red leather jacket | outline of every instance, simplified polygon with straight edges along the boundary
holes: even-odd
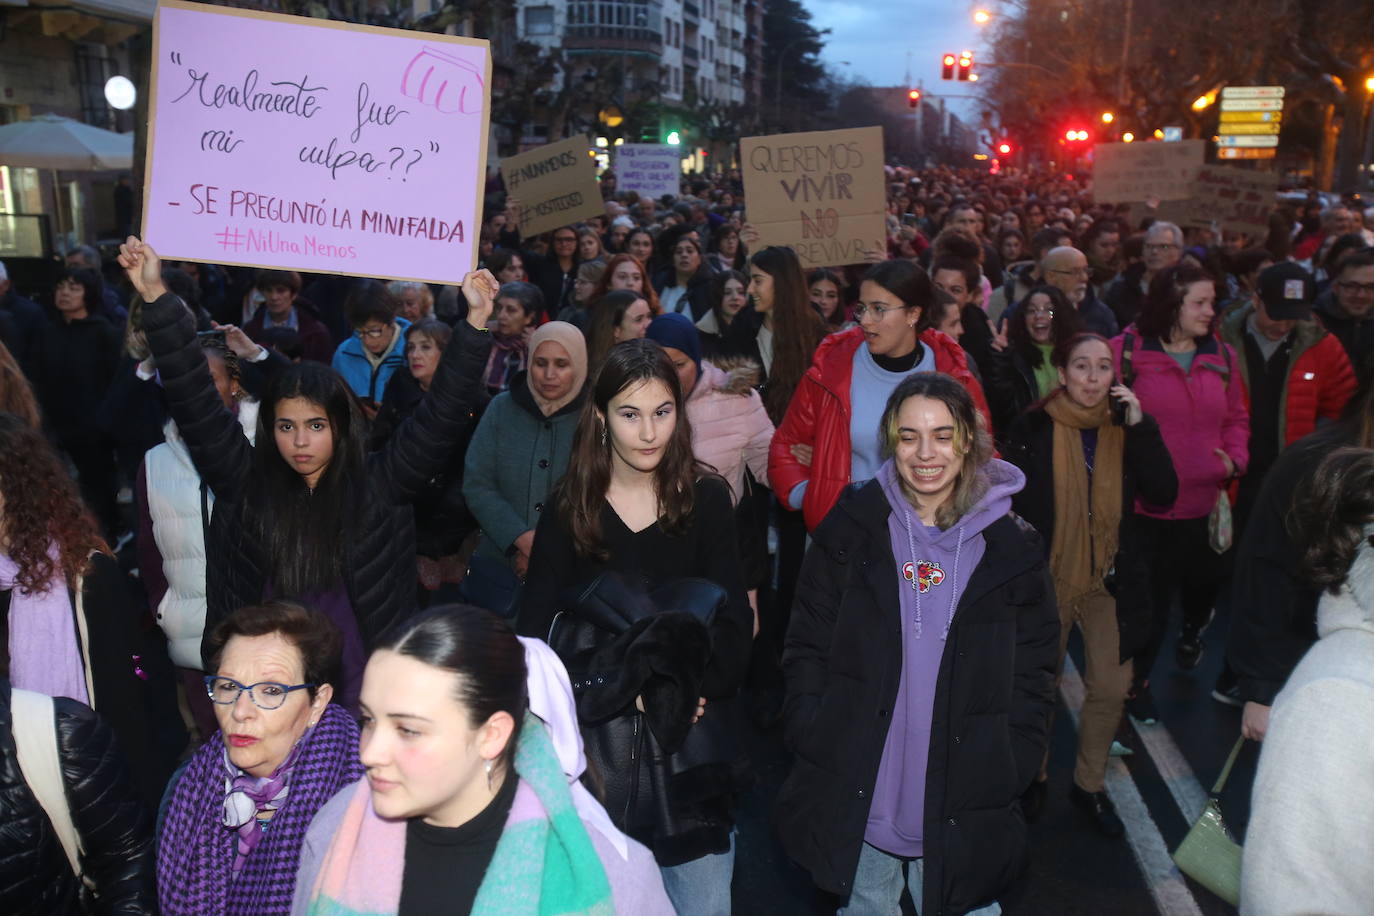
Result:
[[[796,389],[785,416],[772,441],[769,457],[769,479],[780,501],[786,504],[787,495],[802,481],[809,481],[802,508],[808,530],[816,529],[851,481],[850,395],[854,354],[865,338],[862,329],[856,328],[827,336],[818,347],[812,365]],[[968,368],[966,354],[951,337],[930,328],[920,334],[920,342],[934,352],[937,371],[950,375],[970,392],[990,431],[992,422],[982,388]],[[811,466],[804,466],[791,454],[791,446],[798,444],[813,446]]]

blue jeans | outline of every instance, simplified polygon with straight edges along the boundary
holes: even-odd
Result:
[[[837,912],[846,916],[901,916],[900,900],[904,881],[902,871],[904,863],[908,866],[905,882],[918,913],[922,902],[923,878],[923,858],[906,859],[890,855],[865,842],[862,849],[852,891],[846,906],[840,908]],[[993,903],[969,912],[968,916],[999,916],[1002,912],[998,903]]]
[[[731,887],[735,854],[735,835],[732,830],[730,837],[730,849],[724,853],[707,855],[680,865],[660,868],[665,890],[679,916],[731,916]]]

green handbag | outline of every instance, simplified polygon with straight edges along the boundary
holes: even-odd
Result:
[[[1219,803],[1219,796],[1222,791],[1245,741],[1243,735],[1235,744],[1201,814],[1173,855],[1173,860],[1182,872],[1233,906],[1238,905],[1240,893],[1242,847],[1234,839],[1224,822]]]

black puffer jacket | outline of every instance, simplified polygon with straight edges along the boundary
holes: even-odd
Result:
[[[414,610],[416,541],[413,501],[431,479],[445,467],[458,443],[470,434],[476,405],[482,396],[480,380],[490,349],[490,337],[463,322],[443,354],[428,395],[382,449],[368,455],[356,516],[348,534],[353,540],[344,564],[346,589],[364,645],[369,648],[381,632]],[[222,405],[196,339],[192,317],[175,295],[167,294],[145,307],[144,319],[149,345],[157,361],[172,413],[202,478],[217,496],[207,544],[207,634],[234,609],[262,600],[271,566],[265,547],[249,534],[255,529],[246,497],[253,485],[252,449],[234,417]],[[269,439],[262,447],[276,447]]]
[[[19,765],[12,727],[10,684],[0,679],[0,911],[13,916],[65,916],[69,914],[155,914],[154,857],[151,820],[130,779],[112,732],[90,708],[64,697],[54,701],[56,733],[65,789],[73,822],[85,850],[82,860],[83,871],[97,885],[98,903],[84,910],[79,885],[50,821],[24,779]]]
[[[1059,627],[1054,593],[1038,537],[1027,523],[1007,514],[982,531],[987,546],[959,601],[940,662],[931,726],[924,810],[924,889],[919,911],[930,916],[962,914],[991,902],[1017,878],[1025,863],[1026,827],[1017,800],[1038,771],[1047,745]],[[841,500],[814,533],[798,585],[783,661],[788,693],[783,722],[796,762],[777,799],[776,818],[783,846],[823,890],[842,895],[851,893],[901,673],[903,644],[897,573],[887,524],[891,509],[878,481],[872,481]]]
[[[1171,457],[1155,420],[1146,413],[1138,424],[1126,427],[1123,461],[1122,503],[1115,590],[1120,643],[1120,661],[1126,661],[1143,649],[1148,640],[1151,615],[1150,596],[1150,571],[1134,523],[1134,506],[1137,495],[1152,505],[1171,506],[1177,496],[1178,482]],[[1003,454],[1006,460],[1018,466],[1026,476],[1026,487],[1013,497],[1013,509],[1040,532],[1047,558],[1056,522],[1054,512],[1053,421],[1042,407],[1022,413],[1009,428]]]

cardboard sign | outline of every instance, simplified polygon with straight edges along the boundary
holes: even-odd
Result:
[[[748,220],[760,233],[759,247],[771,245],[790,246],[796,251],[804,269],[861,263],[870,259],[870,253],[886,256],[885,189],[882,128],[866,128],[786,134],[742,139],[741,154]]]
[[[635,191],[641,195],[657,199],[665,196],[676,197],[680,194],[681,164],[682,155],[679,147],[659,144],[627,144],[615,149],[615,169],[618,192]]]
[[[1182,140],[1177,142],[1163,143],[1143,142],[1098,144],[1094,147],[1093,192],[1095,200],[1100,203],[1123,203],[1150,200],[1168,201],[1187,199],[1191,193],[1191,184],[1204,159],[1206,142],[1202,140]]]
[[[143,236],[165,258],[455,284],[475,265],[485,176],[491,61],[486,41],[162,0],[155,18]]]
[[[500,168],[508,194],[520,202],[519,230],[524,237],[537,235],[604,212],[595,161],[587,155],[588,144],[585,137],[578,136],[533,149],[502,161]]]
[[[1248,234],[1252,238],[1262,239],[1267,235],[1269,216],[1275,205],[1279,178],[1275,173],[1258,171],[1231,166],[1205,165],[1199,171],[1193,187],[1190,222],[1196,225],[1208,225],[1214,222],[1224,231]]]

